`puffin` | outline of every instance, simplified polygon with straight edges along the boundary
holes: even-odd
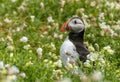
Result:
[[[65,31],[69,32],[69,33],[65,40],[61,46],[60,51],[60,57],[62,62],[65,67],[66,67],[70,64],[74,64],[78,66],[79,66],[79,61],[83,62],[83,63],[87,60],[87,56],[90,52],[89,51],[86,47],[84,43],[84,38],[85,26],[84,22],[80,17],[76,16],[74,17],[72,17],[69,19],[64,23],[63,24],[60,29],[62,32],[67,32]]]

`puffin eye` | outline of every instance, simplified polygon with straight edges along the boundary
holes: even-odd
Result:
[[[78,22],[75,20],[74,23],[75,24]]]

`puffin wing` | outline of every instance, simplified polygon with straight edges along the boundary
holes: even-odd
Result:
[[[73,43],[67,38],[66,39],[62,45],[60,49],[60,55],[62,63],[66,66],[70,63],[76,63],[74,64],[78,63],[76,62],[79,57],[79,55],[76,51],[76,49]]]
[[[84,62],[87,60],[87,56],[90,52],[88,50],[85,46],[85,45],[79,42],[75,42],[77,43],[74,43],[76,48],[76,50],[79,54],[79,59]]]

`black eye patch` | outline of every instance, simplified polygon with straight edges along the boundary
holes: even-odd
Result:
[[[77,21],[75,19],[74,24],[77,24]]]
[[[72,17],[70,20],[70,21],[77,18],[78,19],[80,19],[83,23],[84,25],[84,21],[79,17]]]

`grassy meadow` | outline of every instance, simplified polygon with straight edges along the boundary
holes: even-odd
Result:
[[[0,82],[120,82],[120,0],[0,0]],[[60,58],[59,50],[61,45],[67,36],[68,32],[60,32],[60,28],[63,23],[68,19],[76,15],[84,19],[85,27],[85,36],[84,34],[85,43],[87,47],[91,53],[89,54],[88,59],[85,63],[81,63],[79,69],[82,69],[82,74],[72,74],[70,70],[75,68],[71,65],[66,69],[62,64]],[[93,60],[96,63],[93,67]]]

